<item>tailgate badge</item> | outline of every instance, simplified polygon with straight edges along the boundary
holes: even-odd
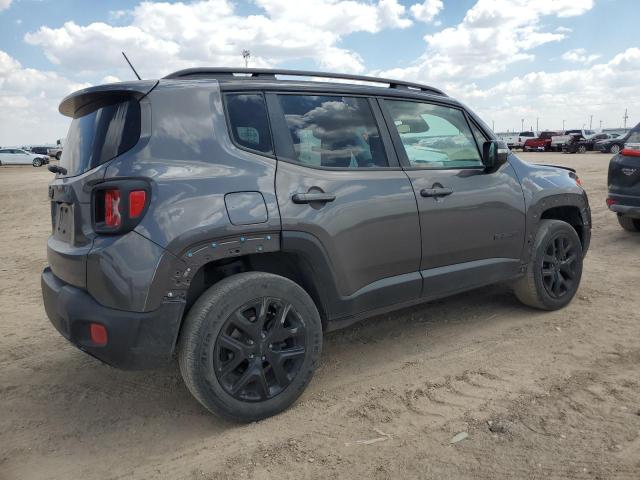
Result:
[[[637,169],[633,168],[622,168],[621,172],[628,176],[630,176],[636,173]]]

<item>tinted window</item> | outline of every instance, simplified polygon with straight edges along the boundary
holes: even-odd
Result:
[[[306,165],[321,167],[354,168],[383,167],[388,165],[381,138],[368,102],[365,98],[334,96],[280,95],[279,99],[293,144],[294,160]]]
[[[463,112],[458,109],[424,103],[389,100],[384,100],[401,140],[411,166],[421,168],[458,168],[482,166],[480,154]]]
[[[270,154],[273,152],[268,118],[264,98],[262,94],[228,94],[226,98],[227,109],[231,131],[231,135],[235,143],[241,147],[260,152]]]
[[[134,99],[119,98],[104,99],[91,103],[79,109],[75,114],[67,135],[61,159],[61,165],[66,169],[69,176],[83,173],[127,151],[136,144],[140,136],[140,107],[138,101]]]

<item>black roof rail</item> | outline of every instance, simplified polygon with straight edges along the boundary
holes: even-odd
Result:
[[[399,89],[400,88],[417,90],[447,96],[444,92],[436,88],[421,84],[399,80],[368,76],[349,74],[298,70],[276,69],[256,68],[202,67],[204,68],[190,68],[174,72],[164,77],[166,79],[209,78],[232,78],[236,75],[243,75],[250,78],[263,78],[276,79],[276,75],[328,78],[350,80],[377,83],[389,84],[389,88]]]

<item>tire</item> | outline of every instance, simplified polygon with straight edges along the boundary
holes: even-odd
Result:
[[[312,299],[299,285],[281,276],[259,272],[245,272],[223,279],[204,292],[190,310],[184,322],[178,345],[178,361],[185,384],[196,399],[211,412],[226,419],[239,422],[256,421],[282,412],[296,400],[308,385],[319,362],[322,345],[322,326],[318,311]],[[281,322],[276,321],[283,312],[287,312]]]
[[[513,286],[516,297],[525,305],[544,310],[555,310],[565,307],[573,298],[579,286],[582,272],[583,260],[582,246],[578,235],[572,226],[560,220],[542,220],[539,225],[530,261],[525,275],[517,280]]]
[[[33,163],[33,167],[41,167],[42,165],[42,160],[39,158],[35,158],[32,163]]]
[[[618,154],[620,151],[620,146],[616,144],[614,144],[610,147],[609,152],[613,154]]]
[[[55,156],[55,158],[59,161],[61,158],[61,152],[57,152]]]
[[[628,217],[621,215],[617,215],[618,221],[621,227],[626,230],[632,232],[640,232],[640,219],[636,219]]]
[[[577,152],[577,153],[581,154],[585,154],[587,150],[587,147],[583,145],[582,145],[578,147]]]

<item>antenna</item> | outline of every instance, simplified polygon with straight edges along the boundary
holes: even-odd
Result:
[[[135,69],[132,64],[129,60],[124,51],[121,52],[125,59],[128,64],[139,81],[141,78]]]

